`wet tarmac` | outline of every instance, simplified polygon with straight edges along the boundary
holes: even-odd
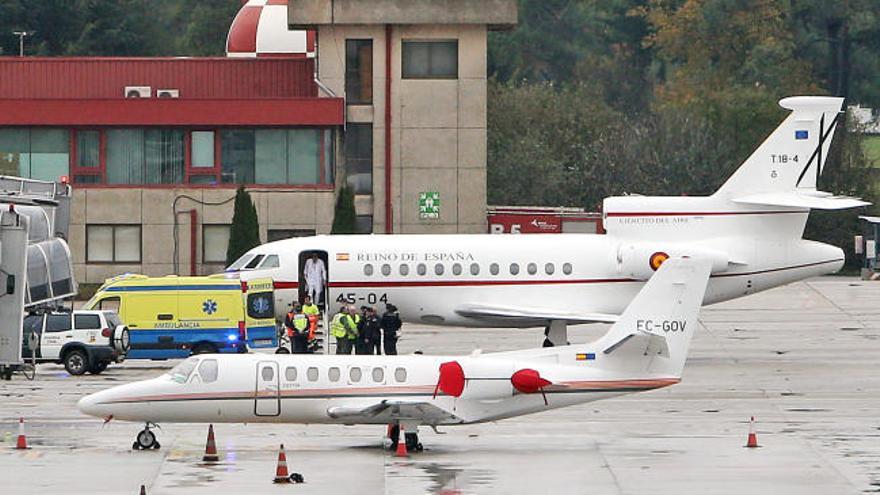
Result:
[[[40,365],[35,382],[16,375],[13,382],[0,382],[0,494],[84,493],[136,494],[143,483],[149,494],[249,493],[432,494],[532,493],[651,494],[711,493],[834,494],[880,493],[880,284],[832,276],[789,286],[703,309],[703,328],[696,334],[682,383],[665,389],[488,424],[443,429],[440,435],[424,427],[419,433],[426,450],[401,461],[382,450],[384,428],[371,426],[215,425],[220,463],[202,463],[207,425],[163,425],[157,433],[162,449],[133,452],[131,445],[140,425],[113,421],[106,424],[78,413],[74,405],[81,396],[116,384],[158,375],[175,362],[131,362],[111,367],[101,376],[70,377],[59,365]],[[451,354],[524,348],[538,345],[543,337],[538,330],[475,330],[407,326],[400,351]],[[278,446],[283,442],[291,470],[303,474],[306,484],[273,485]],[[19,416],[26,417],[29,451],[14,451]],[[571,341],[581,342],[603,333],[604,325],[573,328]],[[749,416],[756,416],[759,449],[745,449]]]

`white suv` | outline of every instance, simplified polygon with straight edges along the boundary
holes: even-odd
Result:
[[[22,354],[28,359],[32,356],[30,350],[36,347],[35,361],[39,363],[56,363],[63,364],[70,375],[81,375],[87,372],[99,374],[112,362],[118,363],[123,361],[130,347],[130,338],[128,328],[123,325],[115,311],[76,310],[72,312],[57,312],[30,315],[24,318],[24,338],[25,348]]]

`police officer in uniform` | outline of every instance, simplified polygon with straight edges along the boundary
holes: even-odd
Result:
[[[397,307],[390,303],[386,303],[386,311],[382,316],[380,324],[381,330],[384,335],[384,347],[386,355],[397,355],[397,350],[396,345],[398,338],[398,332],[402,326],[402,322],[399,316]]]
[[[298,303],[294,305],[293,310],[286,315],[285,320],[285,325],[288,330],[288,334],[291,339],[292,353],[306,353],[308,341],[308,328],[309,324],[306,316],[303,312],[301,307]]]
[[[381,338],[380,321],[376,313],[376,309],[372,307],[367,307],[364,311],[364,315],[359,327],[359,332],[357,354],[363,354],[372,355],[377,348]]]

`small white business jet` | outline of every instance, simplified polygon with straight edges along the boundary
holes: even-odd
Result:
[[[708,260],[676,258],[666,261],[633,300],[621,317],[604,336],[588,344],[453,357],[430,356],[288,355],[207,355],[191,357],[158,378],[122,385],[83,397],[78,404],[80,411],[91,416],[147,423],[139,434],[133,448],[159,448],[150,426],[156,423],[175,422],[386,424],[406,429],[408,446],[420,449],[416,428],[487,422],[668,386],[679,382],[711,270]]]
[[[378,305],[392,301],[407,322],[478,327],[521,327],[550,326],[549,340],[556,345],[567,343],[566,325],[614,321],[662,261],[671,256],[688,256],[711,260],[712,274],[703,304],[720,302],[819,275],[837,272],[845,262],[841,248],[802,239],[810,209],[844,209],[868,205],[859,199],[835,196],[816,189],[840,114],[842,97],[788,97],[779,104],[792,112],[713,196],[704,197],[655,197],[631,196],[606,198],[602,211],[606,235],[573,234],[505,236],[475,235],[413,235],[323,236],[276,241],[254,248],[226,269],[243,277],[273,277],[276,285],[277,310],[282,314],[307,283],[302,275],[305,262],[315,254],[325,263],[327,298],[331,310],[339,303]]]

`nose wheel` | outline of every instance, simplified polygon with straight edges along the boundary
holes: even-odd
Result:
[[[160,449],[160,443],[156,440],[156,436],[151,429],[150,424],[146,424],[144,429],[137,434],[135,441],[132,446],[132,450],[139,450]]]

